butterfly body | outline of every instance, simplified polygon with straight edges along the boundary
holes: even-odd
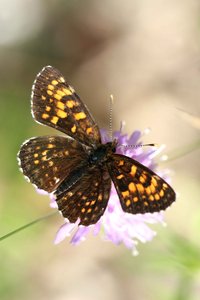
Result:
[[[123,155],[117,154],[117,140],[102,145],[99,128],[86,107],[74,90],[65,80],[61,73],[51,66],[46,66],[37,76],[32,89],[32,114],[36,121],[43,124],[54,128],[66,134],[66,136],[57,136],[37,137],[29,140],[22,145],[18,156],[20,167],[24,175],[34,184],[39,188],[55,195],[58,208],[62,213],[63,216],[71,222],[76,222],[78,218],[81,224],[87,226],[96,223],[104,213],[109,199],[111,188],[111,182],[113,182],[117,192],[122,208],[125,212],[133,214],[151,212],[155,212],[166,209],[175,199],[175,193],[171,187],[165,181],[152,171],[135,160]]]

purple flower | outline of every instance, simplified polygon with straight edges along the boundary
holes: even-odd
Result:
[[[125,213],[122,209],[114,185],[112,187],[109,202],[104,214],[96,224],[88,226],[84,226],[82,225],[78,226],[79,220],[74,223],[70,223],[66,218],[64,224],[59,228],[54,241],[57,244],[64,240],[68,236],[72,236],[71,241],[72,244],[76,245],[85,239],[88,233],[91,232],[95,235],[101,234],[103,239],[112,242],[117,245],[123,243],[128,248],[132,250],[133,256],[138,254],[136,247],[138,241],[144,243],[151,240],[157,234],[147,225],[150,224],[159,223],[164,224],[162,212],[149,214],[151,213],[132,215],[134,214]],[[144,147],[136,147],[141,144],[140,140],[142,136],[141,131],[134,131],[130,137],[126,134],[122,134],[119,130],[113,133],[113,138],[118,140],[117,153],[125,155],[135,159],[151,169],[155,170],[155,163],[152,158],[159,154],[163,147],[157,148],[148,147],[144,152]],[[106,130],[101,130],[102,142],[105,143],[110,140]],[[57,207],[55,199],[51,195],[51,207]],[[137,146],[135,147],[125,147],[128,145]]]

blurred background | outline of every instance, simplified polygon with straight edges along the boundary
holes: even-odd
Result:
[[[200,2],[196,0],[126,0],[122,1],[106,0],[101,1],[93,0],[80,1],[76,0],[0,0],[0,135],[1,139],[0,156],[0,234],[2,235],[16,228],[52,211],[49,205],[49,198],[36,193],[32,185],[27,183],[18,169],[16,156],[22,141],[34,136],[56,133],[51,129],[37,124],[32,118],[30,110],[30,99],[31,87],[37,73],[46,65],[52,65],[59,69],[76,90],[88,106],[100,127],[108,128],[109,94],[114,94],[113,129],[118,129],[122,120],[126,121],[125,131],[130,134],[137,129],[143,131],[147,128],[151,128],[151,133],[142,140],[147,143],[166,144],[165,154],[170,154],[173,159],[161,164],[159,168],[169,170],[173,186],[179,195],[177,201],[165,214],[166,228],[159,225],[152,227],[159,234],[151,243],[138,245],[139,254],[136,258],[123,246],[116,246],[108,242],[102,242],[99,236],[87,238],[86,242],[76,247],[69,245],[69,238],[57,246],[52,245],[56,231],[64,221],[59,214],[5,240],[0,243],[0,299],[20,299],[85,300],[98,299],[121,300],[168,299],[179,300],[190,299],[195,300],[200,298],[200,242],[199,238],[200,220],[200,165],[199,161],[200,109]]]

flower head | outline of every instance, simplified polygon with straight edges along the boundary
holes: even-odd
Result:
[[[63,240],[68,236],[72,235],[71,242],[72,244],[76,245],[85,239],[88,233],[91,232],[95,235],[101,233],[103,239],[110,241],[117,245],[123,243],[127,248],[131,249],[133,254],[136,255],[137,251],[136,246],[139,241],[144,242],[152,240],[156,233],[147,224],[160,223],[164,223],[163,220],[162,212],[156,213],[137,214],[135,215],[129,213],[125,213],[122,209],[120,203],[117,193],[113,185],[112,185],[109,202],[103,215],[96,224],[88,226],[79,225],[79,219],[74,223],[70,223],[66,218],[64,224],[59,229],[55,238],[55,244],[57,244]],[[138,147],[141,143],[140,139],[142,135],[140,131],[134,131],[130,137],[126,134],[122,134],[119,130],[113,133],[113,138],[118,140],[117,149],[116,153],[125,155],[135,159],[152,170],[155,170],[156,165],[153,159],[162,149],[164,147],[156,148],[150,148],[144,151],[142,147]],[[101,130],[102,143],[106,143],[110,140],[106,131],[105,130]],[[58,207],[53,196],[51,198],[51,207]]]

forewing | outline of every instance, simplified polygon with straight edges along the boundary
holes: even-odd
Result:
[[[103,214],[107,206],[108,201],[110,194],[111,184],[111,180],[107,169],[98,167],[88,171],[81,179],[72,186],[69,190],[58,196],[56,200],[58,205],[59,210],[62,212],[63,216],[73,223],[79,218],[80,220],[80,224],[87,226],[96,223],[100,218]]]
[[[18,155],[19,161],[20,166],[24,175],[29,179],[31,183],[35,184],[38,188],[50,192],[54,191],[58,185],[62,182],[63,179],[67,177],[69,173],[83,161],[87,159],[87,156],[82,145],[72,139],[56,136],[44,137],[39,137],[33,138],[27,141],[22,145]]]
[[[138,214],[139,213],[143,214],[149,212],[151,213],[166,209],[171,203],[175,201],[175,193],[173,189],[162,178],[157,175],[152,171],[138,162],[128,157],[122,155],[114,154],[113,159],[108,165],[109,172],[114,184],[121,202],[122,209],[126,212],[134,214]]]
[[[61,73],[51,66],[47,66],[38,74],[34,83],[32,90],[32,113],[36,121],[54,128],[72,137],[82,143],[89,146],[95,145],[100,143],[100,133],[97,125],[86,107],[74,90],[65,80]]]

